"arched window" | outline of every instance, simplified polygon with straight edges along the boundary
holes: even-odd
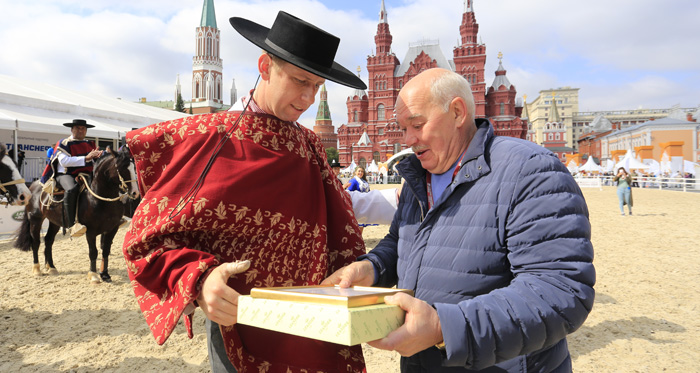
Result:
[[[505,115],[505,107],[504,103],[500,103],[500,115]]]
[[[357,122],[358,120],[358,115],[357,110],[354,110],[353,113],[353,122]]]
[[[396,154],[400,152],[401,150],[401,145],[400,143],[395,143],[393,146],[393,150],[395,155]]]
[[[385,120],[385,107],[382,103],[377,106],[377,110],[378,120]]]
[[[377,151],[376,150],[373,154],[373,158],[376,163],[380,162],[380,153]]]

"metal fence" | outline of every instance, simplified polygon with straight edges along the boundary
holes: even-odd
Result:
[[[21,167],[21,172],[22,176],[29,185],[34,181],[40,178],[44,170],[47,163],[48,163],[46,158],[38,158],[33,157],[29,158],[25,158]]]
[[[696,192],[700,191],[700,178],[668,177],[661,176],[657,177],[643,176],[638,176],[633,178],[632,187],[645,188],[653,188],[663,190],[673,190],[687,192]],[[589,177],[575,177],[580,186],[594,186],[589,182],[593,180],[598,180],[601,186],[615,186],[617,183],[613,180],[615,176],[605,176]]]

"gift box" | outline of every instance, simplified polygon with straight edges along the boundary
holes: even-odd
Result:
[[[411,293],[411,291],[392,289],[371,288],[374,295],[360,294],[355,296],[320,294],[316,291],[325,291],[317,287],[298,288],[303,292],[284,292],[280,295],[275,288],[267,293],[265,289],[253,289],[250,296],[240,296],[238,303],[238,323],[314,339],[350,346],[383,338],[404,323],[405,312],[399,306],[383,304],[383,296],[399,291]],[[303,289],[311,289],[311,293],[304,293]]]

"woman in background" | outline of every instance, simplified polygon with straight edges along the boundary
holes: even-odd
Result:
[[[624,209],[624,205],[627,204],[628,205],[629,215],[632,215],[632,195],[631,191],[632,179],[631,175],[627,173],[624,167],[619,167],[617,175],[614,177],[613,181],[617,183],[617,193],[619,201],[619,205],[621,213],[624,217],[625,214]]]
[[[370,189],[369,184],[366,178],[366,173],[364,167],[357,167],[354,172],[355,176],[343,185],[344,189],[351,191],[369,192]]]

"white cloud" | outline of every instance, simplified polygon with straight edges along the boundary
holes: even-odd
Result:
[[[548,0],[474,0],[480,38],[487,46],[486,84],[491,85],[498,63],[497,54],[501,50],[509,80],[531,101],[541,90],[563,86],[580,88],[580,110],[606,110],[642,107],[659,108],[679,104],[683,107],[695,107],[700,101],[700,4],[695,0],[677,0],[666,2],[655,0],[591,0],[583,2]],[[92,92],[134,101],[143,96],[151,100],[168,100],[173,97],[175,78],[179,74],[185,99],[191,94],[191,75],[195,28],[199,24],[202,2],[189,0],[92,0],[34,0],[20,1],[0,0],[5,17],[0,25],[0,73],[26,79],[43,81],[66,88]],[[354,73],[359,65],[367,82],[366,58],[374,52],[380,0],[347,2],[306,0],[255,1],[215,0],[218,27],[221,31],[221,52],[224,63],[224,99],[228,103],[228,91],[234,78],[240,96],[252,87],[257,76],[255,63],[260,50],[235,32],[227,21],[230,16],[240,16],[267,26],[272,25],[278,9],[283,9],[340,37],[341,41],[336,60]],[[385,0],[395,53],[402,63],[409,43],[425,39],[439,39],[445,58],[452,59],[452,48],[459,43],[463,1],[407,0]],[[352,89],[328,82],[329,102],[335,126],[347,121],[345,101]],[[301,120],[311,128],[315,118],[317,102]]]

